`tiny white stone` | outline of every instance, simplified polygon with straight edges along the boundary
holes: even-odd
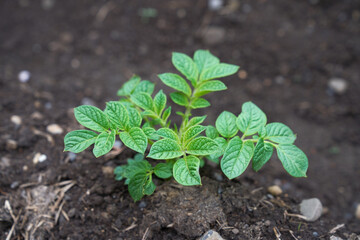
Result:
[[[47,160],[47,156],[45,154],[41,154],[38,159],[38,160],[40,163],[43,162]]]
[[[331,235],[330,240],[344,240],[341,238],[336,236],[332,236]]]
[[[21,117],[16,115],[12,115],[14,116],[11,116],[11,122],[12,122],[16,125],[21,125],[22,121]]]
[[[274,185],[267,188],[268,192],[274,196],[278,196],[282,194],[282,190],[278,185]]]
[[[348,87],[348,83],[343,79],[339,78],[333,78],[329,80],[328,86],[331,90],[337,94],[344,94]]]
[[[21,71],[20,71],[18,75],[18,78],[20,82],[24,83],[28,82],[31,76],[31,73],[29,71],[25,70]]]
[[[208,0],[208,5],[210,10],[220,10],[222,8],[223,4],[223,0]]]
[[[52,134],[56,135],[57,134],[61,134],[63,133],[63,129],[57,124],[51,124],[47,126],[47,131]]]
[[[302,201],[300,205],[300,210],[301,214],[305,216],[307,221],[316,221],[321,216],[323,207],[319,199],[317,198],[313,198],[311,199],[307,199]]]

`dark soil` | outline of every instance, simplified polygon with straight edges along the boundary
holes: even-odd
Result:
[[[227,239],[276,239],[274,229],[281,233],[281,239],[327,239],[332,235],[349,238],[351,233],[360,234],[360,220],[355,218],[355,210],[360,201],[360,110],[359,106],[360,98],[360,0],[334,1],[330,0],[310,1],[263,0],[253,1],[225,1],[226,8],[219,12],[208,11],[206,0],[158,1],[56,1],[2,0],[0,6],[0,238],[5,239],[13,224],[13,217],[5,207],[5,200],[10,204],[14,217],[19,216],[12,239],[87,239],[195,239],[211,228]],[[176,51],[191,54],[199,48],[209,49],[223,61],[240,65],[243,72],[226,80],[229,90],[208,97],[213,106],[210,110],[197,112],[208,114],[207,123],[214,123],[217,115],[225,109],[239,114],[242,102],[252,100],[266,112],[270,121],[286,122],[298,135],[297,143],[309,156],[308,179],[294,179],[287,175],[275,157],[258,174],[248,170],[235,181],[227,181],[218,168],[209,166],[202,170],[203,187],[183,187],[171,181],[163,182],[158,180],[155,194],[136,203],[132,201],[124,184],[113,179],[111,170],[134,154],[126,150],[118,156],[95,159],[89,150],[77,155],[75,159],[63,152],[63,138],[66,132],[79,128],[72,114],[72,108],[90,101],[103,109],[105,101],[117,99],[116,90],[134,73],[158,83],[157,74],[174,70],[170,63],[171,52]],[[298,205],[302,199],[318,197],[328,211],[318,220],[311,224],[299,218],[284,215],[285,211],[295,214],[299,213]],[[342,94],[335,94],[328,86],[329,78],[344,78],[349,88]],[[203,35],[207,27],[217,27],[226,32],[217,42]],[[285,193],[275,198],[267,194],[266,187],[279,184]],[[45,127],[53,123],[59,124],[65,132],[59,135],[49,135]],[[156,8],[157,14],[152,18],[141,17],[138,12],[144,8]],[[20,83],[17,74],[23,70],[29,70],[32,76],[28,83]],[[37,152],[48,156],[44,162],[34,164],[33,159]],[[22,122],[18,127],[10,119],[15,115],[21,116]],[[329,233],[330,229],[342,223],[346,224],[334,234]],[[17,147],[12,146],[8,140],[15,140]],[[52,7],[44,3],[55,3]]]

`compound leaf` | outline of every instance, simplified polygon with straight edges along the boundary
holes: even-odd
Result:
[[[265,139],[268,139],[274,142],[282,144],[293,144],[296,138],[296,136],[289,127],[284,124],[275,122],[276,123],[271,123],[266,125],[266,134]]]
[[[155,166],[154,171],[154,172],[157,177],[165,179],[171,177],[172,175],[172,169],[173,165],[169,163],[159,163]]]
[[[268,162],[271,157],[273,153],[273,148],[271,144],[265,143],[263,138],[260,138],[255,148],[252,163],[252,169],[253,167],[254,171],[258,171]]]
[[[140,153],[144,153],[147,147],[147,143],[148,141],[146,136],[142,129],[141,129],[138,127],[132,127],[129,131],[125,132],[121,132],[119,136],[124,145],[135,151]]]
[[[191,127],[185,132],[183,137],[183,141],[185,144],[190,141],[197,136],[207,128],[205,127],[200,125],[196,125]]]
[[[197,50],[194,54],[194,59],[195,63],[197,66],[198,70],[200,73],[205,70],[220,63],[220,60],[209,52],[208,50]]]
[[[107,131],[110,125],[108,120],[106,116],[99,108],[92,106],[87,105],[83,105],[78,107],[74,108],[74,113],[75,117],[80,124],[90,129],[98,132],[102,132]]]
[[[199,75],[197,67],[193,60],[188,56],[186,54],[174,52],[172,55],[172,62],[176,69],[183,74],[186,78],[190,80],[193,85],[196,85],[197,80]]]
[[[201,185],[201,178],[199,173],[200,161],[197,157],[193,156],[190,155],[180,159],[176,161],[176,162],[173,167],[173,175],[176,181],[184,186]]]
[[[172,92],[174,93],[170,93],[170,97],[174,103],[175,103],[181,106],[187,106],[189,104],[188,99],[186,95],[180,92]]]
[[[211,139],[206,137],[199,137],[190,141],[187,147],[186,153],[196,155],[209,155],[217,151],[219,147],[214,140]]]
[[[154,100],[154,102],[155,112],[160,116],[162,112],[165,108],[166,106],[167,98],[165,94],[164,94],[162,90],[161,90],[155,95]]]
[[[180,145],[174,140],[170,139],[164,139],[157,141],[152,145],[148,156],[147,157],[155,159],[169,159],[176,158],[182,155],[184,153],[182,153]]]
[[[113,124],[121,130],[125,130],[128,124],[129,120],[128,112],[127,111],[125,107],[120,102],[112,101],[106,103],[106,107],[104,111],[104,112],[108,117]]]
[[[266,116],[263,111],[254,104],[251,102],[247,102],[242,105],[242,111],[241,113],[238,117],[236,121],[237,126],[242,133],[246,136],[248,136],[256,133],[264,126],[265,126],[267,120]]]
[[[236,124],[236,117],[233,113],[226,111],[225,111],[221,113],[217,119],[215,124],[216,128],[220,134],[224,137],[228,138],[232,137],[236,135],[238,131]]]
[[[139,93],[135,93],[131,95],[131,101],[137,105],[138,106],[146,110],[149,110],[153,111],[154,109],[154,105],[153,101],[151,97],[148,93],[140,92]]]
[[[77,153],[81,152],[87,148],[92,144],[95,143],[96,138],[99,135],[89,130],[76,130],[68,133],[66,135],[64,139],[64,143],[65,147],[64,151],[70,151],[76,153]]]
[[[214,66],[203,71],[200,77],[200,81],[205,81],[217,78],[225,77],[233,74],[237,72],[239,68],[238,66],[230,64],[222,63],[215,65]]]
[[[178,136],[172,129],[168,128],[161,128],[157,130],[157,135],[159,135],[161,137],[170,139],[174,140],[178,142],[179,141],[179,137]]]
[[[166,85],[174,89],[183,93],[188,96],[192,95],[191,94],[191,89],[187,82],[180,76],[176,74],[170,73],[165,73],[158,75],[162,82]]]
[[[248,140],[244,142],[237,136],[230,140],[226,149],[225,150],[224,155],[221,161],[221,168],[224,174],[230,179],[236,178],[242,174],[246,169],[253,155],[254,149],[254,144]]]
[[[140,82],[136,87],[133,92],[134,93],[138,93],[142,92],[146,93],[150,95],[153,93],[155,85],[151,82],[147,80],[142,80],[144,81],[140,81]]]
[[[205,108],[210,106],[211,105],[206,99],[202,98],[196,98],[196,99],[192,101],[191,106],[194,109]]]
[[[111,132],[103,132],[100,134],[98,136],[95,141],[95,144],[93,150],[93,154],[96,156],[94,157],[99,157],[106,154],[107,153],[111,150],[115,142],[115,139],[116,133],[113,129]]]
[[[291,176],[296,177],[306,177],[306,173],[308,168],[308,160],[304,152],[294,145],[286,144],[280,144],[276,146],[277,152],[277,154],[282,164],[285,169]]]

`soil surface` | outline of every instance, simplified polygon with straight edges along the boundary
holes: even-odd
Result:
[[[122,0],[110,1],[2,0],[0,6],[0,239],[5,239],[11,233],[14,239],[196,239],[208,230],[215,229],[226,239],[276,239],[276,232],[281,234],[281,239],[328,239],[332,235],[354,240],[360,232],[360,220],[355,217],[356,208],[360,202],[360,79],[360,0],[311,0],[307,1],[265,0],[224,1],[224,6],[220,10],[210,11],[206,0],[128,1]],[[197,49],[208,49],[223,61],[240,65],[242,71],[226,80],[228,91],[208,96],[213,108],[197,113],[208,115],[206,123],[213,124],[217,116],[225,109],[239,114],[243,102],[251,100],[264,110],[270,122],[280,121],[290,126],[298,135],[296,144],[306,152],[309,158],[308,178],[295,179],[286,174],[276,156],[258,174],[249,169],[235,181],[227,181],[217,166],[208,166],[202,169],[203,187],[182,187],[174,182],[157,180],[155,194],[136,203],[132,201],[123,182],[113,180],[112,169],[134,154],[128,150],[96,159],[89,150],[77,155],[63,153],[63,138],[66,132],[79,128],[71,109],[82,104],[93,104],[103,109],[106,101],[117,99],[116,90],[134,73],[160,84],[157,74],[175,70],[171,65],[171,52],[176,51],[192,54]],[[299,214],[298,204],[304,199],[318,197],[326,210],[320,219],[312,223],[287,214]],[[332,78],[339,78],[347,84],[343,91],[328,87]],[[275,184],[282,188],[283,194],[277,197],[268,194],[266,188]],[[58,124],[64,131],[60,134],[51,134],[46,130],[49,124]],[[31,79],[23,84],[17,75],[24,70],[31,72]],[[334,233],[328,231],[340,224],[345,224]]]

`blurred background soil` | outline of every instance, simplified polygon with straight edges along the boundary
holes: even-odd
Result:
[[[117,1],[2,0],[0,4],[0,189],[3,196],[11,196],[24,184],[43,180],[50,184],[71,179],[85,183],[87,178],[93,178],[92,170],[83,167],[114,166],[120,161],[109,164],[105,159],[95,159],[88,151],[71,160],[63,150],[63,136],[69,131],[79,127],[72,115],[71,109],[81,104],[93,104],[103,109],[106,101],[117,99],[116,90],[134,73],[157,83],[156,89],[163,88],[156,74],[175,71],[170,61],[173,50],[191,55],[198,49],[208,49],[224,62],[241,65],[240,73],[225,80],[229,90],[208,96],[213,107],[197,113],[209,115],[205,123],[213,124],[217,116],[225,109],[240,114],[242,102],[253,101],[267,114],[269,122],[284,122],[298,134],[296,144],[307,153],[309,160],[308,178],[294,179],[286,174],[276,156],[257,174],[249,168],[238,180],[253,179],[259,186],[280,185],[284,192],[297,199],[317,197],[328,210],[325,217],[345,224],[350,231],[360,233],[360,220],[356,220],[355,212],[360,200],[360,17],[360,0],[311,0],[305,1],[271,0],[232,0],[222,1],[222,7],[210,6],[206,0]],[[56,123],[64,131],[57,135],[47,134],[47,126]],[[19,73],[26,70],[32,75],[26,82],[19,81]],[[36,164],[32,161],[37,152],[46,155],[46,160]],[[125,187],[120,183],[122,196],[128,195]],[[17,125],[13,115],[19,116],[22,122]],[[84,173],[79,181],[74,170]],[[82,191],[75,186],[68,191]]]

